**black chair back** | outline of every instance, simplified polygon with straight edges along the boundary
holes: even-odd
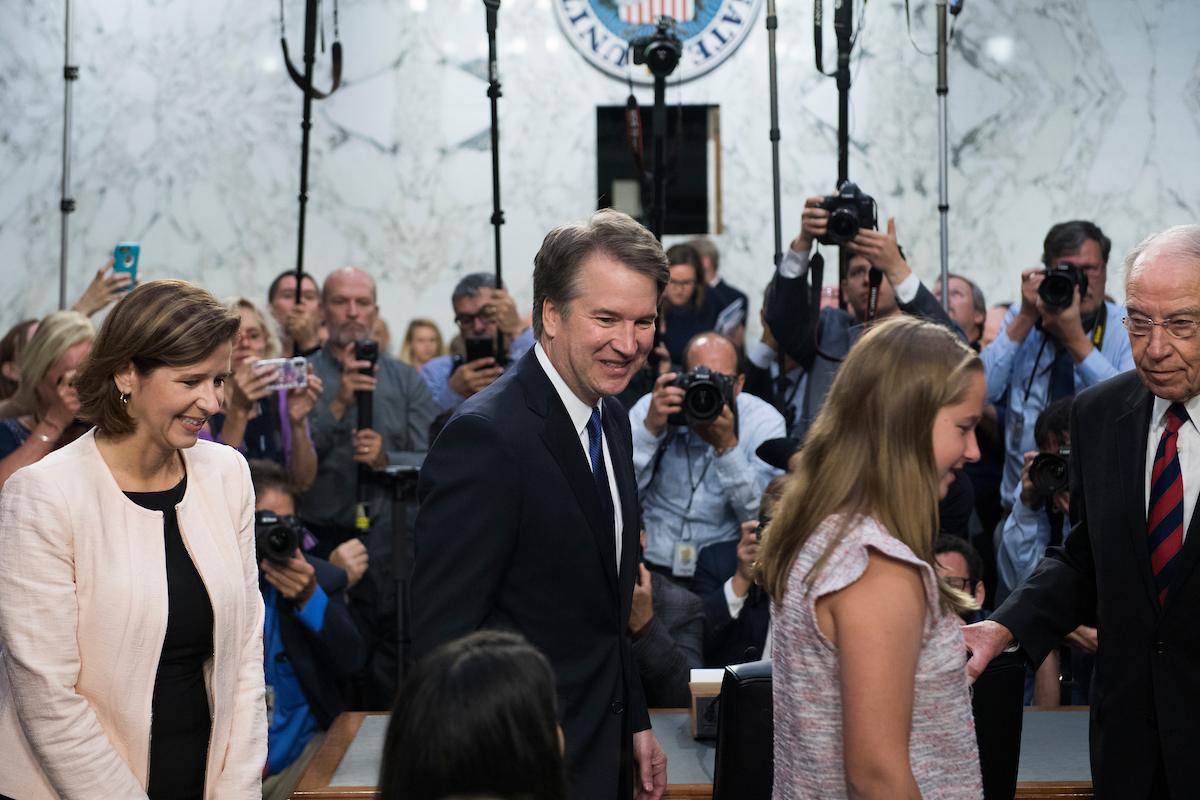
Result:
[[[1015,795],[1019,763],[1023,718],[1023,707],[1026,664],[1025,659],[1016,653],[1006,653],[994,658],[973,685],[972,702],[978,743],[985,800],[1011,800]]]
[[[773,784],[773,746],[772,663],[769,659],[726,667],[720,696],[713,791],[713,800],[771,800]]]

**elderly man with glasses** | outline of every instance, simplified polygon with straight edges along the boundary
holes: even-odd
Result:
[[[1193,754],[1200,734],[1200,579],[1200,538],[1194,513],[1200,490],[1200,340],[1200,225],[1181,225],[1146,238],[1126,257],[1126,328],[1130,335],[1136,372],[1117,376],[1077,396],[1071,411],[1070,532],[1062,547],[1053,548],[1035,571],[987,621],[965,628],[964,635],[972,655],[967,672],[976,677],[995,654],[1014,646],[1036,665],[1063,637],[1091,613],[1097,620],[1097,649],[1092,681],[1090,745],[1092,778],[1097,798],[1200,798],[1200,769]]]
[[[507,361],[517,361],[534,345],[535,339],[531,328],[524,324],[512,299],[503,288],[495,289],[495,274],[481,272],[468,275],[461,279],[453,291],[452,300],[456,321],[464,341],[492,340],[493,353],[498,345],[506,350]],[[449,355],[431,359],[420,372],[441,410],[456,409],[463,401],[490,385],[505,371],[493,355],[469,359]],[[497,333],[502,334],[500,343],[497,339]],[[468,357],[473,353],[468,347]]]
[[[1038,415],[1055,399],[1073,395],[1104,380],[1133,369],[1134,365],[1128,334],[1121,324],[1125,312],[1118,305],[1105,300],[1106,266],[1112,243],[1096,224],[1079,220],[1053,225],[1043,242],[1043,267],[1024,270],[1021,277],[1021,301],[1010,308],[995,340],[981,352],[987,376],[988,402],[1006,406],[1004,438],[1005,453],[1001,494],[1002,506],[1011,509],[1015,492],[1019,490],[1025,453],[1037,449],[1033,431]],[[1048,305],[1038,292],[1046,276],[1058,273],[1086,277],[1086,288],[1078,284],[1066,308]]]

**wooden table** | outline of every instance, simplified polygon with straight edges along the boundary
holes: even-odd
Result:
[[[1022,776],[1040,779],[1018,781],[1016,796],[1019,800],[1046,800],[1066,798],[1089,798],[1093,796],[1090,780],[1045,780],[1046,771],[1063,770],[1058,773],[1071,778],[1088,777],[1086,708],[1067,707],[1059,710],[1027,709],[1022,745]],[[384,713],[347,712],[337,718],[291,795],[296,800],[341,800],[345,798],[372,798],[387,717]],[[711,800],[715,743],[692,741],[685,709],[660,709],[651,711],[654,730],[668,757],[668,786],[663,796],[668,800]],[[1055,764],[1038,763],[1049,741],[1060,747],[1065,740],[1068,745],[1066,755]],[[361,731],[363,739],[355,743]]]

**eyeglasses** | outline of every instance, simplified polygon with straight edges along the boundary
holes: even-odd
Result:
[[[946,576],[940,579],[956,590],[966,593],[970,593],[970,587],[971,583],[969,578],[956,577],[952,576]]]
[[[460,328],[464,330],[470,330],[474,328],[478,319],[486,324],[491,322],[494,314],[494,308],[491,306],[486,306],[475,314],[458,313],[455,317],[455,321]]]
[[[1150,336],[1155,326],[1161,326],[1168,334],[1177,339],[1190,339],[1195,336],[1200,321],[1185,319],[1170,319],[1158,322],[1143,317],[1127,316],[1123,318],[1124,325],[1131,336],[1140,337]]]

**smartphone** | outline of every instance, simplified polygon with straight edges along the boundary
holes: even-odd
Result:
[[[276,369],[278,378],[264,389],[269,392],[305,387],[307,386],[307,359],[302,357],[261,360],[255,363],[254,369],[264,366],[269,366]]]
[[[374,368],[378,360],[379,354],[379,350],[378,343],[374,340],[370,339],[356,340],[354,346],[354,359],[360,361],[368,361],[370,366],[360,369],[360,373],[368,375],[374,375]]]
[[[138,260],[139,256],[139,244],[135,242],[119,242],[114,248],[114,274],[124,272],[130,275],[130,284],[120,291],[125,292],[131,291],[136,286]]]
[[[467,363],[483,358],[495,357],[495,341],[490,337],[472,337],[465,339],[465,359]]]

